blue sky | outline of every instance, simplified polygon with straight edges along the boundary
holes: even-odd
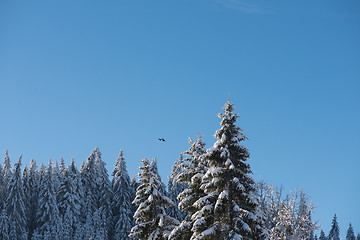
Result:
[[[303,187],[317,205],[314,218],[319,220],[324,231],[328,233],[333,215],[337,214],[343,238],[351,221],[356,233],[360,233],[360,186],[360,158],[358,153],[360,128],[360,2],[355,0],[342,1],[326,0],[310,1],[176,0],[65,1],[0,1],[0,152],[8,148],[13,163],[23,153],[23,163],[28,163],[32,157],[40,164],[63,157],[68,164],[73,156],[78,166],[85,160],[95,146],[99,146],[110,173],[120,149],[124,150],[130,175],[136,174],[142,157],[157,158],[161,175],[165,181],[180,153],[188,148],[187,138],[201,133],[209,148],[214,142],[213,133],[220,127],[217,116],[230,94],[240,118],[238,122],[249,139],[245,144],[251,152],[251,164],[255,179],[262,179],[274,185],[283,185],[288,190]],[[163,136],[167,141],[163,143],[158,141]]]

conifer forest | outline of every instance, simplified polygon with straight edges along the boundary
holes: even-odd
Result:
[[[130,180],[123,151],[120,151],[112,172],[108,172],[99,149],[95,148],[78,169],[73,160],[65,167],[64,159],[39,166],[33,158],[26,166],[21,157],[12,165],[7,149],[3,163],[0,167],[0,240],[7,240],[126,240],[130,239],[147,240],[194,240],[198,239],[221,240],[286,240],[340,240],[340,234],[335,214],[330,231],[326,233],[321,230],[317,220],[312,218],[315,208],[306,193],[301,189],[285,194],[282,189],[263,182],[255,182],[249,161],[250,153],[243,143],[246,139],[244,132],[236,123],[238,116],[234,111],[234,104],[228,101],[219,115],[220,127],[215,133],[215,143],[207,149],[200,135],[195,139],[189,139],[189,148],[180,154],[179,158],[174,164],[166,187],[159,174],[156,159],[142,158],[137,177]],[[345,240],[360,240],[360,235],[355,236],[354,229],[350,223]]]

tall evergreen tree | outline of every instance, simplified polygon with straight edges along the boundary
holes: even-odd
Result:
[[[178,205],[183,212],[188,214],[188,217],[183,220],[180,225],[173,230],[170,236],[170,240],[190,239],[192,234],[192,228],[195,221],[195,217],[191,217],[197,210],[194,206],[195,202],[205,195],[203,190],[200,187],[202,178],[206,172],[208,168],[207,164],[202,157],[205,152],[205,145],[201,138],[200,134],[196,142],[192,140],[194,139],[189,138],[190,148],[183,153],[186,157],[179,166],[183,171],[177,176],[177,181],[178,181],[189,186],[181,192],[178,196],[180,201]]]
[[[54,180],[52,172],[52,165],[50,160],[45,173],[39,187],[40,190],[39,195],[39,205],[37,213],[37,227],[34,233],[34,239],[37,240],[43,239],[54,240],[58,240],[62,239],[62,230],[61,221],[57,204],[56,195],[54,187]]]
[[[320,231],[319,240],[327,240],[327,238],[323,230]]]
[[[97,183],[97,193],[98,191],[97,200],[100,223],[100,227],[97,232],[99,237],[102,239],[108,239],[108,233],[110,228],[111,222],[111,215],[112,217],[111,208],[112,190],[107,169],[105,167],[106,163],[102,160],[101,156],[102,154],[97,147],[96,155],[96,159],[95,164],[96,164],[97,180],[96,185]]]
[[[9,220],[7,214],[6,209],[2,209],[0,215],[0,239],[5,240],[9,240]]]
[[[169,207],[168,210],[168,214],[172,217],[180,221],[180,222],[183,221],[187,214],[186,212],[182,212],[178,207],[179,201],[177,197],[182,192],[188,187],[187,183],[181,182],[178,181],[178,176],[183,173],[184,169],[181,167],[184,161],[182,153],[179,158],[175,163],[172,169],[172,172],[168,180],[168,192],[169,198],[173,201],[175,205],[173,207]]]
[[[360,233],[358,234],[356,239],[359,240],[360,240]]]
[[[173,206],[173,202],[160,191],[161,183],[157,173],[153,172],[148,160],[144,158],[142,161],[143,166],[139,168],[142,172],[139,175],[141,184],[137,189],[136,196],[133,202],[138,208],[134,215],[136,222],[135,226],[131,229],[130,238],[142,240],[164,240],[168,238],[168,236],[172,230],[179,222],[175,219],[167,215],[165,209],[166,207]]]
[[[59,186],[59,189],[57,193],[57,199],[60,217],[62,218],[64,235],[63,238],[65,240],[74,239],[75,234],[78,224],[80,215],[81,201],[81,193],[82,191],[80,179],[80,174],[76,167],[73,158],[71,164],[63,170],[62,169],[63,176]]]
[[[340,240],[340,230],[338,225],[337,218],[336,214],[335,214],[333,219],[332,222],[331,228],[329,233],[328,240]]]
[[[168,192],[166,190],[166,185],[162,182],[161,177],[158,170],[157,159],[155,158],[151,160],[150,167],[151,171],[155,174],[156,174],[156,175],[160,182],[161,183],[158,190],[163,194],[163,195],[168,196]]]
[[[21,155],[18,161],[14,166],[14,169],[8,185],[8,194],[6,206],[9,222],[9,239],[16,240],[20,240],[27,239],[26,224],[25,211],[24,196],[23,185],[21,175],[21,171],[20,169],[22,156]]]
[[[8,187],[9,181],[12,175],[11,164],[7,148],[5,151],[5,156],[3,164],[4,165],[1,172],[2,176],[0,179],[1,179],[1,183],[3,187],[4,188],[0,189],[1,193],[2,202],[0,202],[0,207],[5,207],[6,201],[8,194],[7,189],[8,191]]]
[[[346,238],[346,240],[356,240],[354,233],[353,228],[350,222],[349,227],[347,231]]]
[[[132,202],[135,197],[135,192],[131,186],[131,182],[126,168],[126,164],[125,160],[123,156],[123,151],[121,150],[119,155],[116,161],[114,170],[113,171],[112,189],[113,193],[112,209],[113,217],[113,235],[112,239],[121,239],[125,240],[130,239],[128,236],[130,233],[131,229],[134,225],[133,216],[134,212],[134,208]]]
[[[246,139],[241,128],[235,125],[238,115],[233,113],[234,107],[229,100],[224,107],[225,113],[217,115],[221,118],[221,128],[215,132],[215,136],[217,140],[213,147],[208,150],[204,157],[209,163],[210,167],[202,179],[201,189],[203,189],[206,195],[194,203],[198,210],[193,217],[196,218],[193,228],[194,233],[192,239],[266,239],[268,236],[267,230],[263,227],[263,214],[259,206],[255,183],[251,176],[250,164],[246,163],[250,155],[247,149],[239,143]]]
[[[28,234],[28,239],[30,240],[36,227],[36,215],[38,204],[39,183],[39,179],[36,162],[33,158],[30,162],[30,164],[29,169],[24,168],[23,177],[23,182],[25,198],[26,218],[26,222],[27,222],[26,226]]]

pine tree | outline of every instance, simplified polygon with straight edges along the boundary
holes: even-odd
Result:
[[[331,228],[329,233],[328,240],[340,240],[340,230],[338,225],[337,218],[336,214],[335,214],[333,219],[332,222]]]
[[[5,156],[3,164],[4,165],[1,172],[2,175],[0,179],[1,179],[1,183],[3,187],[4,188],[0,189],[1,193],[2,202],[0,202],[0,207],[4,208],[6,203],[7,195],[8,197],[7,187],[9,183],[9,181],[12,175],[10,159],[8,154],[8,150],[6,148],[5,152]]]
[[[6,187],[4,183],[3,170],[1,163],[0,164],[0,211],[4,208],[5,204],[5,199],[6,201],[5,195],[5,191]]]
[[[23,186],[22,181],[20,168],[21,164],[21,160],[22,156],[21,155],[18,161],[14,166],[14,169],[8,185],[8,194],[6,206],[9,222],[9,239],[16,240],[22,240],[27,238],[26,227],[25,211],[24,196]]]
[[[168,180],[168,192],[169,198],[175,203],[174,207],[169,207],[168,210],[168,215],[180,221],[180,222],[184,220],[187,214],[186,212],[182,212],[178,207],[179,202],[178,198],[177,198],[179,194],[185,190],[188,186],[186,183],[180,182],[178,180],[178,176],[183,173],[184,169],[182,167],[183,162],[184,162],[182,153],[179,158],[175,163],[172,169],[172,171],[171,175]]]
[[[131,186],[130,178],[127,171],[125,159],[123,157],[123,151],[121,150],[119,155],[116,161],[114,170],[113,171],[112,189],[113,193],[112,209],[113,217],[113,224],[114,228],[113,233],[113,239],[124,239],[122,240],[131,239],[127,236],[130,234],[131,229],[134,225],[133,217],[134,211],[133,212],[134,207],[132,203],[136,194]]]
[[[25,165],[25,167],[23,173],[23,185],[25,198],[24,203],[25,203],[26,215],[26,227],[28,234],[28,239],[30,240],[36,227],[36,215],[38,204],[38,189],[39,179],[36,162],[33,158],[30,163],[30,166],[28,170]]]
[[[349,227],[347,231],[346,238],[346,240],[356,240],[354,233],[353,228],[350,222]]]
[[[178,196],[180,201],[178,205],[181,210],[189,216],[183,220],[180,225],[175,228],[170,235],[169,239],[173,240],[182,239],[190,239],[192,234],[192,228],[196,218],[190,218],[197,210],[193,204],[199,199],[205,195],[203,191],[200,188],[202,178],[206,172],[208,168],[207,164],[202,157],[205,152],[205,145],[202,140],[200,134],[196,142],[189,138],[190,148],[182,154],[188,156],[181,163],[179,167],[183,170],[175,179],[180,182],[189,186],[181,192]]]
[[[360,232],[357,236],[356,240],[360,240]]]
[[[92,152],[88,158],[86,163],[83,162],[80,169],[81,177],[81,184],[83,188],[83,198],[81,202],[82,206],[81,207],[81,221],[83,224],[83,232],[84,236],[83,239],[89,239],[90,236],[85,235],[92,233],[87,230],[92,229],[92,226],[90,226],[93,215],[97,209],[97,195],[98,197],[97,188],[97,171],[95,163],[96,155],[97,148]]]
[[[166,190],[166,185],[162,182],[161,177],[158,171],[157,160],[155,157],[154,159],[152,159],[150,164],[150,168],[153,173],[155,173],[161,184],[158,189],[161,193],[162,194],[166,196],[168,196],[168,194]]]
[[[41,183],[39,187],[40,191],[39,194],[39,205],[37,213],[37,227],[34,233],[34,239],[45,239],[58,240],[62,239],[62,228],[56,199],[56,195],[54,187],[54,179],[52,175],[52,165],[50,159],[48,166],[47,166]]]
[[[9,220],[7,214],[6,209],[4,209],[1,211],[0,218],[0,239],[5,240],[9,240]]]
[[[98,191],[97,200],[100,221],[98,225],[101,228],[96,228],[98,236],[102,239],[108,239],[110,224],[111,226],[111,215],[112,217],[111,208],[111,204],[112,194],[111,183],[109,179],[109,175],[107,170],[105,167],[105,163],[101,157],[101,153],[97,147],[96,156],[96,160],[95,160],[97,176],[97,181],[96,183],[98,187]]]
[[[319,240],[327,240],[327,238],[323,230],[322,229],[319,236]]]
[[[175,219],[167,215],[165,209],[166,207],[173,206],[173,202],[160,191],[161,183],[157,173],[153,172],[154,166],[151,167],[148,160],[144,158],[142,161],[143,166],[139,168],[142,172],[139,175],[141,184],[137,189],[136,196],[133,202],[138,208],[134,215],[136,222],[135,226],[131,229],[130,238],[143,240],[164,240],[168,238],[168,236],[172,230],[179,222]]]
[[[73,158],[69,166],[62,170],[63,176],[58,189],[57,198],[59,213],[63,223],[63,231],[65,235],[63,237],[64,240],[70,239],[74,239],[74,237],[80,215],[81,201],[81,188],[80,175],[76,167]]]
[[[196,218],[193,228],[194,233],[192,237],[194,239],[266,239],[268,235],[266,230],[263,226],[263,215],[260,209],[257,196],[255,183],[251,176],[250,166],[246,162],[249,158],[249,153],[247,149],[239,143],[246,139],[241,128],[236,126],[235,123],[238,116],[233,113],[234,108],[232,103],[229,100],[224,106],[225,114],[219,114],[221,121],[221,128],[215,132],[215,136],[217,140],[213,147],[208,150],[204,157],[209,163],[210,167],[202,179],[201,189],[207,194],[194,203],[198,210],[193,217]]]

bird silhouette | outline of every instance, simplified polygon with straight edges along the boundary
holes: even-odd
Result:
[[[159,141],[165,142],[165,139],[163,138],[159,138]]]

